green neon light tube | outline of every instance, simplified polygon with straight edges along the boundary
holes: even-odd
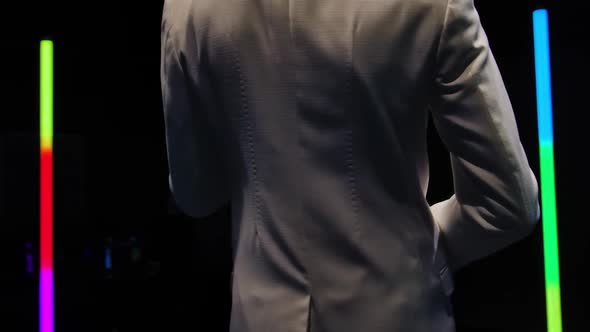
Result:
[[[540,9],[533,12],[537,101],[541,182],[541,196],[544,262],[545,274],[547,324],[548,332],[562,332],[562,325],[558,244],[554,160],[552,96],[551,89],[549,34],[548,14],[546,9]]]

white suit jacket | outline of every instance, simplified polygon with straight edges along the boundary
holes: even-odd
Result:
[[[163,12],[161,73],[171,188],[179,207],[191,216],[203,217],[231,201],[234,262],[233,266],[231,332],[349,332],[454,331],[454,321],[449,296],[453,290],[452,271],[495,252],[526,236],[539,220],[538,187],[521,144],[511,104],[477,12],[471,0],[167,0]],[[426,140],[427,120],[430,113],[451,157],[455,195],[430,207],[425,198],[429,174]]]

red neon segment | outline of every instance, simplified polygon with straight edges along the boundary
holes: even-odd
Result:
[[[41,150],[40,175],[40,215],[41,219],[40,240],[40,256],[41,269],[53,269],[53,185],[52,170],[53,166],[52,153],[51,149],[45,148]]]

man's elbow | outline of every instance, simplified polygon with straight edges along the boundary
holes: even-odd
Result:
[[[528,184],[527,190],[523,190],[524,194],[523,200],[523,204],[520,216],[522,227],[524,232],[526,232],[526,235],[533,231],[539,222],[541,212],[539,202],[539,190],[538,183],[535,176],[533,172],[529,169],[530,178],[530,182]]]
[[[199,197],[196,195],[187,195],[176,193],[172,190],[172,196],[175,204],[179,211],[185,215],[194,218],[199,219],[207,217],[213,214],[224,206],[229,201],[225,195],[218,194],[216,195],[212,193],[204,197]]]
[[[522,238],[527,236],[534,231],[538,224],[540,219],[540,209],[539,202],[537,197],[536,190],[533,190],[534,194],[532,194],[525,200],[521,206],[520,206],[512,213],[513,223],[515,226],[514,231]]]
[[[169,175],[169,188],[175,208],[181,213],[190,217],[200,219],[212,215],[227,203],[229,202],[229,194],[224,190],[224,186],[218,186],[213,189],[206,190],[205,188],[209,188],[213,186],[202,184],[204,185],[193,184],[189,185],[185,182],[173,181],[173,177]],[[196,188],[200,188],[200,190],[196,190]]]
[[[523,234],[525,236],[529,235],[536,227],[539,222],[540,218],[540,207],[538,201],[536,201],[532,209],[528,209],[521,214],[520,219],[520,223]]]

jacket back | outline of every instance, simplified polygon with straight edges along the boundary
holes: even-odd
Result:
[[[472,1],[466,0],[215,0],[181,1],[166,1],[163,18],[163,87],[172,188],[178,203],[191,215],[206,215],[224,201],[231,200],[234,257],[231,332],[454,331],[454,325],[449,297],[453,288],[451,271],[498,250],[526,235],[538,218],[537,186],[520,143],[511,106]],[[450,154],[455,180],[455,196],[430,208],[425,198],[428,185],[427,123],[431,113]]]

